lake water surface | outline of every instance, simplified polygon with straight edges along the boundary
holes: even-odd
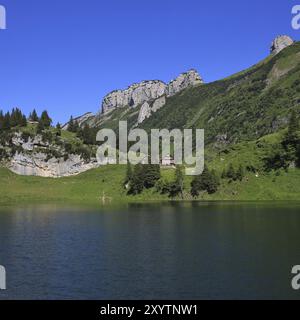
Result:
[[[67,209],[44,207],[36,208],[0,209],[0,265],[5,266],[7,274],[7,291],[0,291],[0,299],[288,299],[300,299],[300,291],[294,291],[291,287],[291,270],[293,265],[300,265],[300,203],[185,203],[131,205],[124,209]]]

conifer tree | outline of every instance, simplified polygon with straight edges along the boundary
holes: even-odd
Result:
[[[68,129],[66,129],[70,132],[74,132],[74,123],[73,116],[71,116],[68,124]]]
[[[4,121],[4,117],[3,112],[4,111],[0,110],[0,131],[4,130],[3,129]]]
[[[235,181],[237,179],[235,170],[232,163],[229,165],[229,167],[227,173],[227,178]]]
[[[242,165],[240,163],[240,165],[236,174],[236,178],[240,181],[242,181],[244,177],[244,170]]]
[[[39,120],[39,122],[43,128],[49,128],[51,126],[52,120],[49,116],[47,111],[45,111],[47,110],[43,111]]]
[[[141,164],[137,164],[134,168],[132,177],[130,185],[129,193],[135,195],[139,194],[143,191],[144,187],[144,172],[143,165]]]
[[[35,109],[31,112],[33,113],[30,113],[29,120],[33,122],[38,122],[39,120],[39,118]]]
[[[125,186],[129,183],[131,182],[133,176],[133,172],[132,167],[130,162],[127,163],[126,175],[124,181],[124,186]]]
[[[10,114],[11,113],[7,112],[4,117],[3,122],[3,129],[5,130],[9,130],[11,127],[10,118]]]

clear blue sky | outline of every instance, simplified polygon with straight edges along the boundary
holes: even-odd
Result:
[[[7,110],[18,106],[27,113],[34,108],[40,111],[47,109],[55,121],[66,122],[71,114],[75,116],[90,111],[95,112],[99,110],[102,97],[112,90],[126,87],[132,83],[150,79],[158,79],[169,81],[180,73],[195,67],[207,82],[222,78],[248,67],[268,55],[271,41],[277,34],[287,34],[296,39],[300,39],[300,31],[294,31],[291,27],[291,7],[300,1],[276,0],[148,0],[72,0],[0,0],[7,10],[7,30],[0,32],[0,108]]]

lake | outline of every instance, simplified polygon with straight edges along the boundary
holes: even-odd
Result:
[[[7,276],[7,290],[0,292],[0,299],[300,299],[300,291],[294,291],[291,287],[291,267],[300,264],[300,203],[269,202],[265,203],[227,203],[183,202],[128,205],[121,209],[82,209],[51,207],[45,206],[33,208],[0,208],[0,264],[6,268]]]

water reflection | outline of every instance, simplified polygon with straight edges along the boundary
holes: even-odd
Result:
[[[182,202],[172,203],[131,204],[125,209],[113,209],[95,208],[83,209],[73,208],[45,207],[10,209],[0,210],[0,263],[6,266],[8,277],[8,290],[0,293],[0,298],[27,299],[149,299],[172,298],[176,299],[277,298],[300,298],[300,294],[290,289],[290,272],[292,265],[300,264],[300,254],[298,246],[300,242],[300,225],[299,204],[215,203]]]

